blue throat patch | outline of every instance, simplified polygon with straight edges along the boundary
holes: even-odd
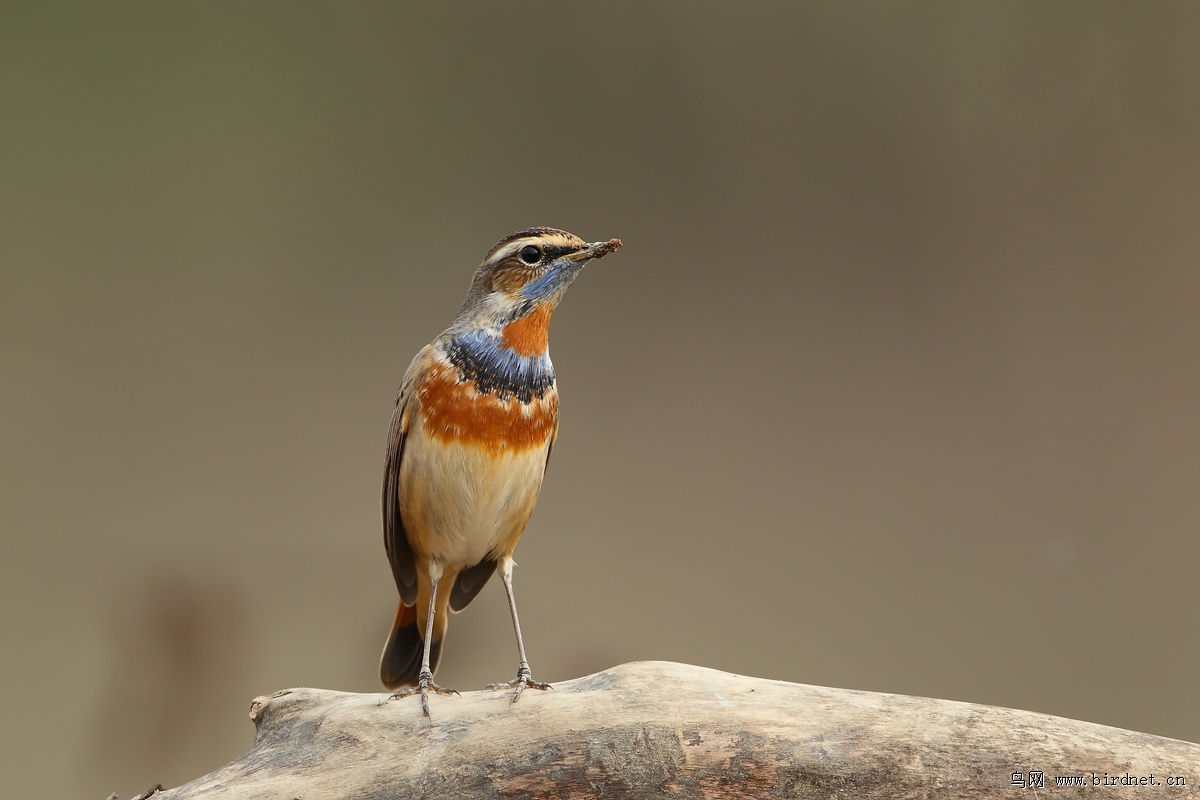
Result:
[[[446,346],[446,353],[451,363],[458,369],[461,379],[472,381],[480,393],[492,394],[503,400],[515,397],[523,403],[529,403],[534,397],[541,398],[555,385],[555,377],[550,359],[547,353],[529,357],[523,356],[506,347],[500,338],[486,331],[478,330],[452,336]]]

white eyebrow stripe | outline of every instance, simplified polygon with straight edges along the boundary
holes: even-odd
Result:
[[[560,234],[543,234],[534,236],[529,236],[507,243],[489,255],[484,263],[497,263],[519,251],[522,247],[532,244],[542,247],[559,247],[576,248],[584,245],[585,243]]]
[[[508,257],[533,240],[530,238],[525,238],[508,243],[488,257],[487,262],[493,263],[498,262]]]

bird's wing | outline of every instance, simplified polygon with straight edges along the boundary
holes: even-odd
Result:
[[[382,494],[382,511],[385,548],[402,602],[408,606],[415,604],[417,597],[417,578],[415,557],[407,536],[400,510],[400,484],[401,464],[404,456],[405,440],[409,425],[409,405],[420,369],[427,363],[427,348],[414,358],[403,379],[389,427]]]
[[[550,436],[550,442],[547,451],[546,462],[543,469],[543,478],[548,467],[554,444],[556,440],[559,426],[557,415],[556,414],[554,421],[554,426]]]
[[[482,589],[494,572],[497,564],[496,559],[486,558],[475,565],[463,570],[459,573],[452,589],[449,601],[450,609],[455,612],[460,611],[468,605]]]

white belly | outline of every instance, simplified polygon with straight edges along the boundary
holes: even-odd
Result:
[[[471,443],[433,440],[422,429],[421,424],[414,424],[409,432],[401,465],[400,483],[401,513],[413,549],[446,567],[464,567],[476,564],[491,553],[503,551],[514,545],[532,512],[542,483],[549,444],[519,450],[507,449],[494,453]]]

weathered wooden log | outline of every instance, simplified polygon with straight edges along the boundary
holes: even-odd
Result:
[[[419,696],[387,701],[387,695],[295,689],[256,699],[250,708],[258,736],[245,756],[206,777],[154,796],[156,800],[262,798],[270,800],[360,798],[630,797],[721,798],[795,797],[800,798],[989,798],[1160,797],[1180,800],[1200,798],[1200,745],[1042,714],[945,700],[809,686],[745,677],[682,664],[642,661],[559,684],[551,692],[526,691],[514,705],[507,691],[430,697],[432,720],[422,717]]]

